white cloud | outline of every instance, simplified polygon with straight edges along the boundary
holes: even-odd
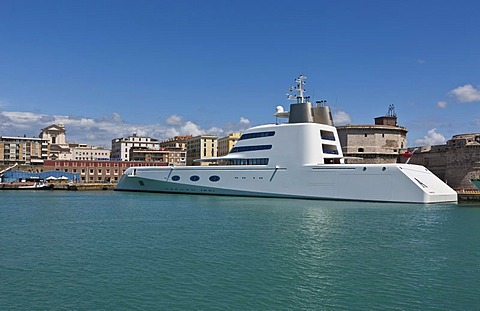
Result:
[[[250,124],[250,120],[246,118],[242,117],[240,119],[240,123],[243,124],[249,125]]]
[[[349,114],[343,111],[338,111],[334,112],[332,117],[335,125],[345,125],[350,123],[351,122],[351,118]]]
[[[441,134],[437,132],[436,133],[436,128],[432,128],[434,129],[429,130],[427,134],[427,135],[422,138],[415,141],[415,145],[416,144],[420,146],[429,146],[443,144],[446,142],[446,138]]]
[[[445,101],[438,101],[437,103],[437,107],[441,109],[445,109],[447,106],[449,104]]]
[[[166,119],[166,124],[169,125],[180,125],[182,121],[182,117],[179,116],[175,114],[170,116]]]
[[[117,122],[122,122],[122,118],[121,118],[120,114],[116,113],[113,113],[113,115],[112,119]]]
[[[458,101],[462,103],[480,101],[480,89],[477,89],[470,84],[466,84],[466,85],[458,87],[453,90],[449,92],[449,94],[455,97]]]

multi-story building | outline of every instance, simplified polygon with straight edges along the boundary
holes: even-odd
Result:
[[[187,136],[176,136],[170,139],[160,142],[161,143],[159,145],[161,149],[175,151],[173,150],[178,150],[185,151],[186,149],[187,140],[191,138],[192,138],[192,134]]]
[[[375,124],[371,125],[353,125],[337,126],[339,138],[342,148],[343,154],[346,158],[346,162],[351,163],[396,163],[402,148],[406,148],[407,144],[406,138],[407,128],[397,125],[397,117],[393,110],[393,106],[390,106],[389,113],[385,116],[375,118]]]
[[[160,150],[144,149],[130,148],[130,157],[131,161],[157,162],[162,162],[168,165],[184,166],[186,161],[186,151],[173,151],[162,149]]]
[[[211,158],[217,156],[217,137],[209,135],[202,135],[196,136],[191,138],[187,140],[187,165],[209,165],[203,162],[194,162],[194,160],[199,159]]]
[[[116,138],[112,140],[111,147],[111,158],[117,160],[126,161],[130,161],[130,149],[135,147],[136,148],[143,148],[156,150],[160,150],[159,142],[158,140],[150,137],[143,137],[139,136],[135,133],[133,133],[132,136],[120,138]]]
[[[0,161],[4,164],[12,164],[16,163],[21,164],[42,164],[45,159],[47,159],[48,153],[48,141],[44,139],[40,138],[17,137],[1,136],[0,139]]]
[[[241,135],[241,133],[230,133],[230,134],[217,140],[218,149],[217,152],[217,156],[224,156],[228,154],[228,153],[233,147],[239,139]]]
[[[110,150],[95,146],[91,146],[84,144],[69,144],[71,151],[71,160],[103,160],[110,159],[110,154],[111,154]]]
[[[44,171],[48,171],[52,170],[78,174],[80,175],[80,182],[87,183],[115,182],[119,179],[126,169],[132,166],[164,166],[167,164],[163,162],[140,162],[120,161],[100,160],[96,161],[72,160],[45,160],[43,168]]]

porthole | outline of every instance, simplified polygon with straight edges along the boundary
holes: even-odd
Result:
[[[195,182],[199,180],[201,178],[199,176],[195,175],[194,175],[190,177],[190,180]]]
[[[382,171],[385,171],[386,169],[386,167],[384,167],[383,166]]]
[[[174,181],[179,181],[180,180],[180,176],[176,175],[175,175],[171,177],[171,180]]]
[[[220,179],[220,177],[215,175],[211,176],[209,178],[210,181],[215,182],[219,181]]]
[[[365,167],[363,167],[363,171],[366,171],[367,168]]]

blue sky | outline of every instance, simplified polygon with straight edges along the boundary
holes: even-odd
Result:
[[[67,128],[67,140],[109,147],[111,139],[136,133],[162,139],[177,135],[205,133],[223,135],[255,125],[274,122],[273,114],[277,105],[289,106],[285,94],[299,74],[307,75],[306,91],[315,99],[326,99],[333,110],[336,124],[372,124],[373,118],[386,114],[389,104],[395,104],[399,125],[407,127],[409,146],[443,143],[454,134],[480,132],[480,18],[480,1],[359,1],[123,1],[30,1],[0,0],[0,136],[38,136],[40,129],[53,123],[63,122]]]

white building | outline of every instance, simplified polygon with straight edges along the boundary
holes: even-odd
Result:
[[[120,138],[116,138],[112,140],[111,149],[111,159],[119,159],[122,161],[130,161],[130,149],[134,147],[137,148],[143,148],[155,150],[159,150],[159,140],[149,137],[143,137],[139,136],[135,133],[133,133],[132,136]]]
[[[71,151],[69,146],[66,140],[66,131],[63,123],[58,124],[53,124],[45,128],[41,129],[40,138],[47,141],[48,145],[48,154],[47,158],[57,160],[66,160],[71,159]]]
[[[70,160],[103,160],[110,159],[110,154],[111,154],[110,150],[95,146],[91,146],[84,144],[70,144],[71,149],[72,159]]]

